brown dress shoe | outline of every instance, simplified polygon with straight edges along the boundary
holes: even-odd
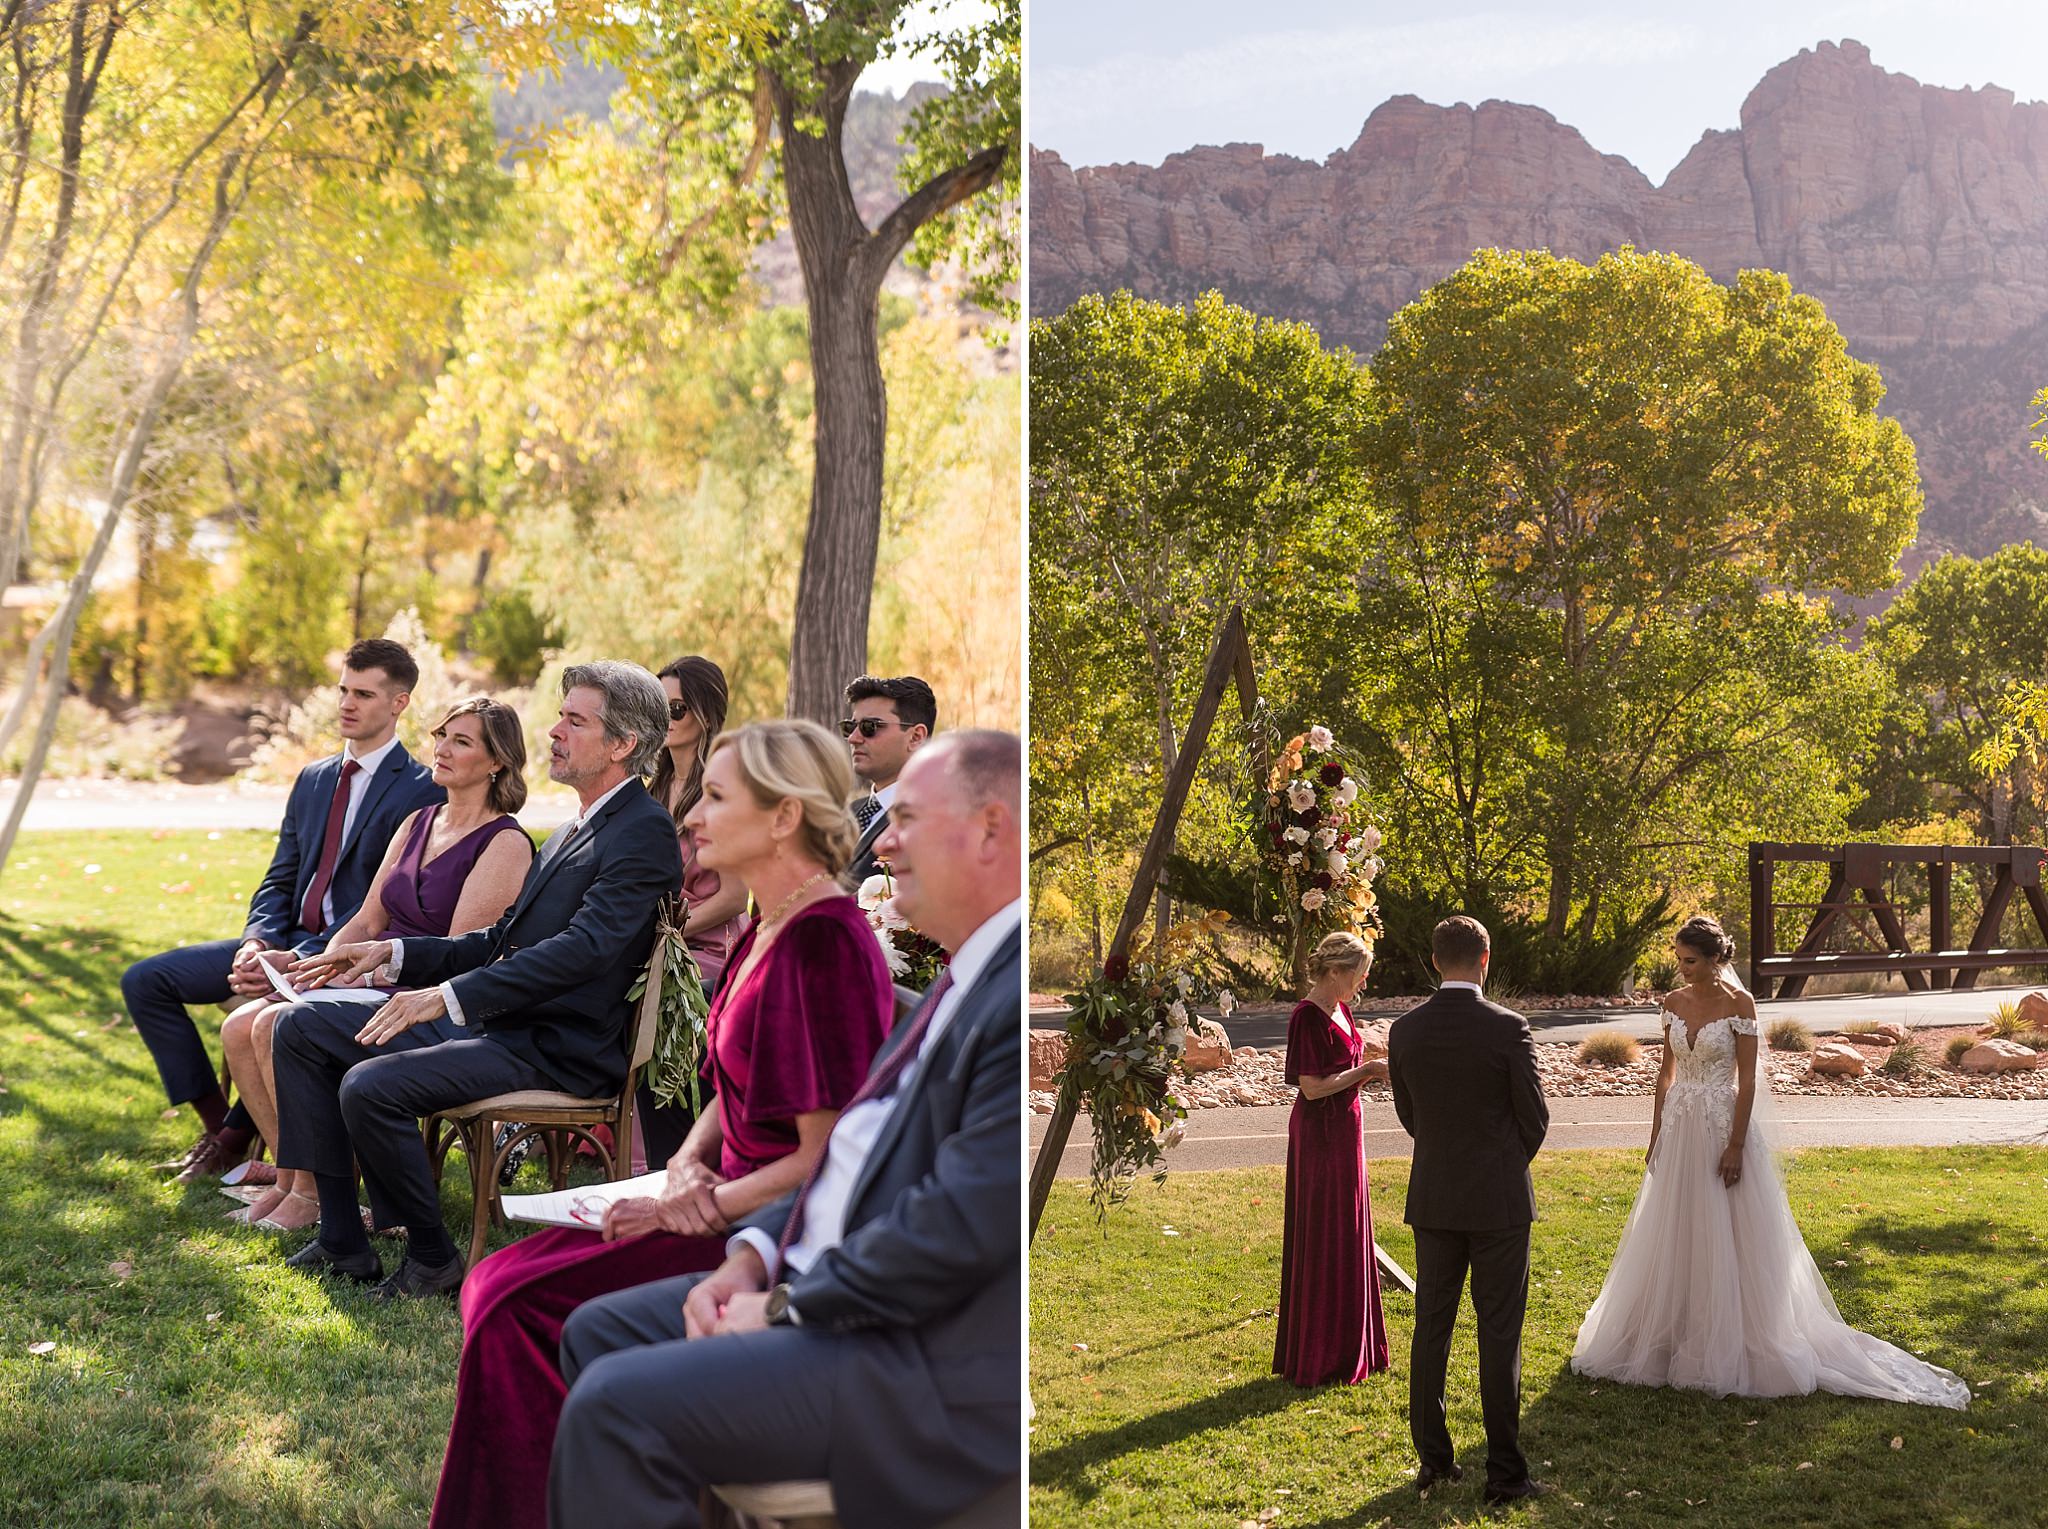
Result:
[[[218,1177],[239,1163],[246,1154],[247,1147],[231,1148],[224,1145],[215,1133],[208,1133],[195,1146],[182,1169],[176,1176],[176,1182],[187,1184]]]
[[[210,1131],[203,1131],[197,1140],[177,1159],[160,1163],[155,1165],[158,1171],[181,1174],[197,1159],[213,1140],[214,1133]]]

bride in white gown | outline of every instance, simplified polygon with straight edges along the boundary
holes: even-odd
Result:
[[[1964,1409],[1971,1398],[1967,1382],[1843,1322],[1794,1221],[1759,1115],[1768,1116],[1769,1072],[1760,1062],[1755,1003],[1728,967],[1733,947],[1717,922],[1697,917],[1679,930],[1674,949],[1686,987],[1669,997],[1661,1014],[1666,1036],[1647,1170],[1601,1292],[1581,1325],[1571,1364],[1576,1373],[1634,1384],[1685,1387],[1722,1395],[1771,1397],[1826,1392]]]

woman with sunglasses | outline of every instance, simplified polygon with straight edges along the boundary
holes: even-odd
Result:
[[[722,880],[718,872],[702,863],[686,820],[701,797],[704,764],[725,723],[729,691],[721,668],[710,659],[691,654],[673,661],[657,675],[669,696],[670,723],[663,753],[649,786],[650,794],[669,808],[676,826],[683,864],[682,898],[689,906],[684,938],[698,967],[707,994],[715,993],[733,946],[742,931],[748,891],[737,879]],[[644,1150],[644,1164],[664,1165],[681,1145],[693,1122],[687,1106],[659,1105],[644,1080],[636,1095],[637,1125],[636,1155]]]
[[[724,732],[708,752],[688,827],[705,866],[754,894],[760,911],[736,945],[710,1014],[705,1074],[718,1090],[669,1164],[663,1194],[614,1203],[599,1230],[544,1229],[481,1261],[463,1284],[461,1303],[465,1332],[451,1433],[431,1528],[520,1529],[546,1520],[546,1470],[566,1389],[557,1365],[561,1329],[571,1310],[592,1297],[718,1265],[730,1226],[797,1189],[817,1161],[834,1120],[861,1084],[894,1016],[894,994],[883,952],[858,905],[835,881],[854,847],[846,747],[814,722],[778,719]]]

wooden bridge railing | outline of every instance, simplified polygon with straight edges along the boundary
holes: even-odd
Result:
[[[1750,847],[1751,893],[1750,986],[1757,997],[1797,998],[1811,976],[1838,973],[1898,972],[1912,991],[1972,988],[1982,969],[2048,964],[2048,897],[2042,889],[2043,849],[2035,847],[1851,844],[1837,845],[1754,843]],[[1924,864],[1929,871],[1929,948],[1916,951],[1909,942],[1899,908],[1886,890],[1886,872],[1899,864]],[[1957,866],[1994,868],[1993,884],[1967,946],[1954,945],[1951,893]],[[1775,884],[1777,866],[1784,863],[1823,863],[1830,867],[1827,889],[1818,903],[1778,900]],[[1840,922],[1870,914],[1886,948],[1843,952],[1822,950],[1824,941]],[[2024,896],[2042,944],[2024,948],[2003,948],[1995,943],[2015,893]],[[1810,914],[1796,948],[1778,950],[1777,915],[1784,910]]]

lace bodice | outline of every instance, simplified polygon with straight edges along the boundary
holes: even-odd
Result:
[[[1757,1035],[1757,1021],[1737,1015],[1714,1020],[1701,1027],[1688,1044],[1686,1022],[1667,1008],[1660,1011],[1666,1043],[1676,1058],[1675,1073],[1664,1103],[1667,1125],[1677,1112],[1700,1110],[1723,1136],[1732,1128],[1737,1083],[1735,1045],[1737,1034]]]

